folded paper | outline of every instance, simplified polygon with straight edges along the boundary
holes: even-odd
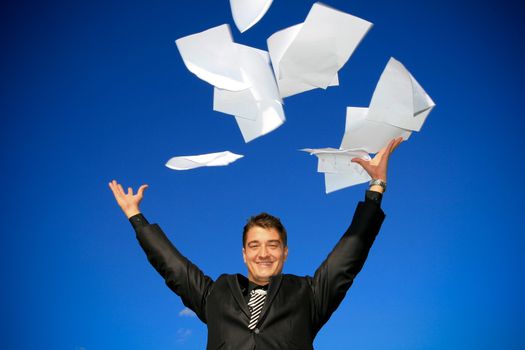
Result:
[[[367,119],[368,112],[369,108],[347,107],[346,124],[344,136],[340,147],[343,149],[352,149],[357,148],[362,149],[370,153],[377,153],[393,139],[400,137],[406,140],[410,137],[411,131],[393,126],[389,124],[375,121]]]
[[[220,152],[207,154],[187,156],[180,156],[171,158],[166,164],[167,167],[174,170],[187,170],[207,166],[225,166],[243,157],[243,155],[239,155],[228,151],[223,151],[225,152]]]
[[[390,58],[380,78],[373,95],[370,104],[367,119],[379,122],[387,123],[396,127],[415,131],[419,131],[435,104],[421,86],[404,66],[394,58]]]

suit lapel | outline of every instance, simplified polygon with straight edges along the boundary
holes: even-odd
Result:
[[[280,274],[275,276],[271,277],[270,282],[268,289],[268,293],[263,308],[259,317],[259,319],[257,325],[259,325],[263,322],[268,311],[274,299],[278,292],[281,285],[282,279],[282,274]]]
[[[246,278],[243,276],[238,274],[236,275],[230,275],[227,280],[233,296],[235,300],[238,304],[241,309],[248,318],[249,320],[250,316],[250,312],[249,312],[247,304],[241,292],[241,287],[239,283],[239,278]]]

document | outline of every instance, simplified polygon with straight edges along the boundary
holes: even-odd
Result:
[[[368,112],[369,108],[347,107],[345,132],[343,138],[340,148],[345,149],[362,149],[370,153],[377,153],[393,139],[401,136],[405,141],[410,137],[411,131],[393,126],[390,124],[375,121],[367,119]]]
[[[283,104],[270,64],[270,58],[268,52],[233,42],[228,25],[222,25],[203,32],[185,37],[176,41],[186,66],[200,78],[206,81],[214,86],[213,105],[214,110],[234,116],[245,142],[249,142],[274,130],[286,121]],[[217,62],[224,59],[225,62]]]
[[[171,158],[165,165],[169,168],[175,170],[187,170],[207,166],[225,166],[243,157],[243,155],[239,155],[228,151],[221,152],[198,155],[184,156],[179,156]]]
[[[371,179],[367,172],[357,163],[350,161],[354,158],[361,158],[367,160],[371,159],[367,151],[356,149],[339,149],[331,148],[311,149],[307,148],[302,150],[318,157],[318,172],[325,174],[325,185],[326,193],[330,193],[343,188],[370,181]]]
[[[419,132],[421,128],[435,104],[421,86],[404,66],[394,58],[390,58],[380,78],[373,95],[370,104],[367,119],[379,122],[387,123],[396,127]]]
[[[249,84],[244,81],[238,60],[237,51],[232,38],[230,30],[228,25],[224,24],[193,35],[186,36],[175,41],[177,47],[188,70],[203,80],[216,87],[233,91],[240,91],[248,88]]]
[[[274,72],[283,98],[289,96],[316,88],[325,89],[329,86],[337,85],[338,81],[337,73],[344,65],[372,26],[370,22],[316,2],[312,7],[307,17],[303,23],[282,30],[269,37],[267,41]]]

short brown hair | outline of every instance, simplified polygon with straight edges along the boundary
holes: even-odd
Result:
[[[246,243],[246,236],[248,231],[253,227],[261,227],[266,229],[273,228],[278,232],[281,239],[285,248],[287,245],[287,232],[284,226],[281,222],[280,219],[267,213],[263,212],[255,216],[250,217],[244,227],[243,232],[242,242],[244,247]]]

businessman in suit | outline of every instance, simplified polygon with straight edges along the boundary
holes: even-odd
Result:
[[[373,179],[363,202],[359,202],[349,227],[331,252],[312,277],[308,276],[301,277],[282,273],[288,252],[286,231],[279,219],[265,213],[250,218],[243,230],[243,256],[249,276],[224,274],[214,281],[181,254],[169,240],[157,224],[150,224],[140,211],[139,206],[147,185],[142,185],[135,195],[131,187],[126,193],[121,185],[114,180],[109,184],[117,202],[134,227],[139,242],[151,264],[165,280],[166,285],[180,296],[184,304],[193,311],[208,327],[207,349],[262,350],[313,349],[313,342],[316,335],[342,301],[357,274],[361,269],[385,216],[380,206],[382,195],[386,187],[387,166],[390,155],[401,142],[401,138],[392,141],[370,161],[354,158],[354,162],[359,163]]]

